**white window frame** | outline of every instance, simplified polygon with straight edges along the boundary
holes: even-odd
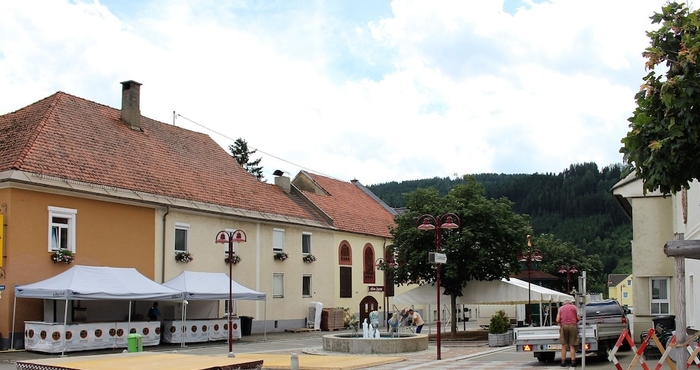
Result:
[[[173,248],[175,253],[189,251],[189,231],[190,225],[185,223],[175,223],[174,232],[174,237]],[[177,249],[177,234],[178,230],[184,230],[185,232],[185,238],[184,242],[185,244],[184,249]]]
[[[272,248],[273,252],[283,252],[284,250],[285,229],[274,228],[273,231],[273,239]]]
[[[302,235],[302,251],[301,251],[303,256],[307,255],[312,254],[312,233],[308,232],[303,232]],[[308,250],[304,252],[304,241],[307,237],[308,239]]]
[[[653,277],[649,279],[649,288],[650,308],[650,312],[652,316],[659,315],[666,315],[670,314],[670,279],[667,277]],[[666,298],[654,298],[653,291],[654,281],[659,281],[665,284]],[[662,308],[665,303],[667,309],[663,310]],[[658,308],[657,310],[653,310],[656,305]]]
[[[312,297],[313,287],[313,282],[312,275],[310,274],[303,274],[302,277],[302,297],[305,298],[310,298]],[[307,278],[308,280],[308,293],[304,295],[304,282]]]
[[[66,249],[74,253],[76,252],[76,220],[77,210],[59,207],[49,206],[48,209],[48,245],[47,247],[49,252],[54,252],[62,248],[54,246],[53,230],[54,226],[63,228],[67,234]],[[67,220],[66,224],[53,224],[53,218],[63,218]]]
[[[273,298],[284,298],[284,273],[273,273],[273,277],[272,281],[273,285]]]
[[[629,299],[629,292],[623,292],[622,297],[622,299],[626,299],[625,300]]]
[[[224,248],[224,256],[227,257],[228,257],[228,243],[222,243],[222,244]],[[237,254],[237,247],[238,243],[236,242],[235,241],[232,245],[232,250],[233,254]],[[236,229],[226,228],[223,230],[230,234],[231,233],[232,233],[239,229]]]

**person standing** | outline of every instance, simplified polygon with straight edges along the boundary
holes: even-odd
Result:
[[[570,300],[565,300],[565,304],[559,309],[556,320],[556,323],[560,325],[560,342],[562,346],[561,353],[561,367],[566,367],[566,357],[567,349],[570,351],[571,363],[572,368],[576,366],[576,347],[579,343],[578,326],[579,316],[576,308]]]
[[[161,315],[159,310],[158,307],[158,302],[154,302],[153,305],[148,311],[147,315],[149,320],[156,321],[157,321],[159,316]]]
[[[419,314],[412,309],[411,309],[407,312],[413,317],[412,321],[413,323],[416,327],[416,333],[421,333],[422,329],[424,325],[424,322],[420,314]]]

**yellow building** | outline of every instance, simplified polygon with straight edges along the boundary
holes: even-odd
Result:
[[[608,297],[617,300],[621,305],[626,306],[633,311],[633,274],[608,274]]]

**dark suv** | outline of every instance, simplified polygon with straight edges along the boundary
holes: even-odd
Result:
[[[627,313],[623,307],[621,307],[617,301],[608,299],[599,301],[590,302],[585,306],[586,312],[586,319],[588,322],[603,323],[624,323],[628,324],[627,319]]]
[[[627,317],[628,311],[621,306],[616,300],[606,299],[608,300],[594,301],[590,302],[585,306],[586,314],[586,323],[600,323],[604,324],[611,323],[619,324],[621,323],[626,324],[627,332],[631,335],[629,324]],[[630,349],[631,347],[627,341],[623,341],[621,349]],[[611,343],[607,343],[609,348],[607,349],[612,349],[616,342]]]

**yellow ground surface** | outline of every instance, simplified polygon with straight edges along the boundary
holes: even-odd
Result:
[[[65,369],[86,370],[158,369],[163,368],[174,370],[196,370],[228,365],[240,364],[263,359],[263,369],[290,369],[291,356],[274,354],[237,354],[235,358],[230,358],[225,355],[208,356],[200,355],[189,355],[172,353],[155,353],[141,352],[139,353],[130,353],[36,360],[21,361],[21,363],[60,367]],[[357,356],[333,356],[299,355],[299,363],[300,369],[309,370],[317,369],[330,370],[334,369],[343,370],[367,368],[389,363],[404,361],[403,357]]]

